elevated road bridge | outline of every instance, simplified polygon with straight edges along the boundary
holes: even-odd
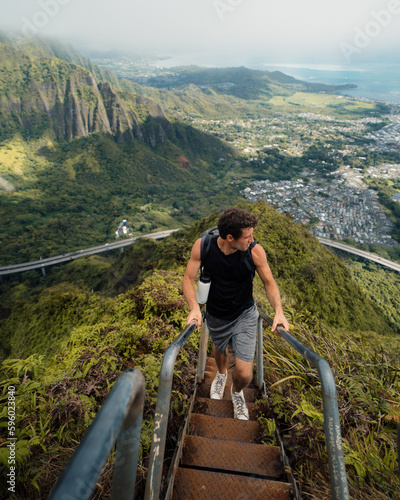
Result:
[[[323,245],[339,249],[378,263],[384,266],[389,268],[400,272],[400,264],[394,262],[383,258],[375,254],[358,249],[335,240],[319,237],[318,239]]]
[[[56,256],[25,263],[0,267],[0,276],[17,273],[30,270],[39,269],[43,270],[47,267],[57,264],[68,262],[78,258],[122,248],[130,245],[136,241],[143,238],[149,238],[157,240],[162,239],[168,236],[177,229],[172,230],[167,230],[134,237],[108,243]]]
[[[0,276],[12,274],[30,270],[39,269],[44,273],[46,267],[71,261],[81,257],[123,248],[130,245],[136,241],[143,238],[149,238],[157,240],[165,238],[178,229],[167,230],[129,238],[84,249],[75,251],[60,255],[34,261],[0,267]],[[378,263],[386,267],[400,272],[400,264],[394,262],[371,253],[358,249],[335,240],[319,237],[318,240],[324,245],[330,247],[339,249]]]

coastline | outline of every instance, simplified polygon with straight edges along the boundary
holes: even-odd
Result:
[[[353,84],[357,87],[347,89],[340,92],[341,94],[357,98],[363,98],[400,104],[400,64],[366,64],[362,66],[345,67],[322,65],[297,65],[283,64],[274,65],[265,63],[252,69],[263,69],[269,71],[273,71],[277,70],[303,81],[311,83],[321,83],[333,85],[344,85]]]

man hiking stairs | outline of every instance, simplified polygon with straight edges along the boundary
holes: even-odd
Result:
[[[288,482],[289,478],[280,447],[261,444],[263,431],[261,424],[257,420],[257,405],[253,403],[262,397],[261,393],[252,383],[244,389],[250,420],[241,420],[234,417],[234,411],[231,398],[232,372],[234,368],[235,359],[233,353],[229,350],[228,359],[228,374],[223,399],[210,399],[211,384],[217,372],[217,368],[213,358],[207,358],[204,380],[196,388],[182,438],[178,445],[175,460],[170,474],[169,485],[166,497],[175,500],[191,499],[196,500],[206,500],[218,499],[287,500],[295,498],[295,487]]]

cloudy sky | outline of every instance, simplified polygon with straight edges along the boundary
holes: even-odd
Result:
[[[262,63],[354,65],[366,62],[400,62],[400,0],[337,0],[329,2],[325,0],[103,0],[0,0],[0,29],[11,29],[21,35],[31,34],[56,35],[78,44],[102,50],[122,49],[139,53],[150,53],[179,57],[183,62],[212,65],[248,65]]]

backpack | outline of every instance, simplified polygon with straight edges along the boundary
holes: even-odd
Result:
[[[207,230],[202,233],[201,238],[201,250],[200,248],[201,256],[201,265],[200,267],[201,275],[207,274],[207,273],[204,267],[205,265],[206,258],[210,248],[211,240],[212,236],[219,235],[219,231],[217,226],[215,226]],[[255,239],[249,246],[250,253],[242,252],[241,257],[241,262],[244,262],[249,271],[254,275],[255,271],[255,267],[251,255],[251,249],[258,243]]]

